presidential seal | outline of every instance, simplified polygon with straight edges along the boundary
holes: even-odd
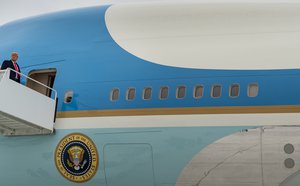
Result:
[[[95,145],[90,138],[83,134],[78,133],[74,133],[66,136],[60,141],[56,148],[55,155],[55,160],[56,166],[61,175],[70,181],[80,183],[85,182],[89,180],[96,174],[98,166],[99,159],[98,158],[98,153]]]

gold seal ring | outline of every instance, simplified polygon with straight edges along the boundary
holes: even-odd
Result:
[[[99,159],[98,152],[96,146],[92,140],[87,136],[83,134],[79,133],[73,133],[64,137],[58,144],[55,151],[55,163],[57,168],[61,175],[70,181],[78,183],[88,182],[96,173],[98,168],[99,163]]]

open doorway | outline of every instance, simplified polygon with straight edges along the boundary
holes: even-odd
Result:
[[[32,70],[33,71],[29,72],[28,77],[29,77],[51,88],[53,88],[54,83],[56,75],[56,69],[50,68],[50,69]],[[29,79],[28,79],[26,83],[26,86],[36,91],[49,97],[51,97],[52,91],[52,90],[44,86],[43,86],[36,82]]]

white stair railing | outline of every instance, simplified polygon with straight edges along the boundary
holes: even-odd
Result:
[[[55,117],[57,97],[57,91],[46,85],[23,74],[17,72],[11,69],[1,70],[0,73],[0,134],[7,135],[27,135],[48,134],[53,132]],[[21,77],[34,82],[47,89],[51,90],[54,96],[49,97],[25,86],[10,79],[10,72],[13,71],[18,73]]]
[[[4,77],[8,76],[9,77],[11,71],[12,71],[20,75],[21,79],[23,76],[23,80],[24,78],[27,82],[29,80],[34,82],[40,85],[41,86],[46,87],[44,88],[51,90],[54,94],[54,98],[52,99],[56,100],[57,98],[57,91],[54,89],[34,79],[27,76],[12,69],[9,68],[5,70],[0,70],[0,82],[3,76]]]

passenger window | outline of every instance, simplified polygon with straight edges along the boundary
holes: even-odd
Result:
[[[111,95],[111,101],[117,101],[119,98],[119,92],[120,92],[118,88],[116,88],[112,90]]]
[[[152,95],[152,88],[151,87],[148,87],[144,88],[143,94],[143,98],[144,100],[148,100],[151,99]]]
[[[213,98],[217,98],[221,97],[221,93],[222,89],[221,85],[215,85],[212,87],[212,91],[211,95]]]
[[[134,100],[135,98],[135,90],[136,92],[135,88],[129,88],[127,91],[127,100]]]
[[[258,94],[259,88],[257,83],[250,83],[248,86],[248,97],[254,97],[258,96]]]
[[[160,96],[159,94],[160,99],[167,99],[168,97],[169,91],[168,87],[161,87],[160,90]]]
[[[181,99],[185,97],[186,93],[186,87],[184,86],[180,86],[178,87],[177,88],[176,98],[178,99]]]
[[[195,85],[194,92],[194,97],[195,99],[199,99],[203,97],[204,87],[201,85],[197,85],[196,87]]]
[[[239,96],[240,87],[239,84],[232,84],[230,87],[230,97],[234,98]]]
[[[64,103],[71,103],[73,98],[73,91],[67,91],[66,93],[65,91],[64,99]]]

